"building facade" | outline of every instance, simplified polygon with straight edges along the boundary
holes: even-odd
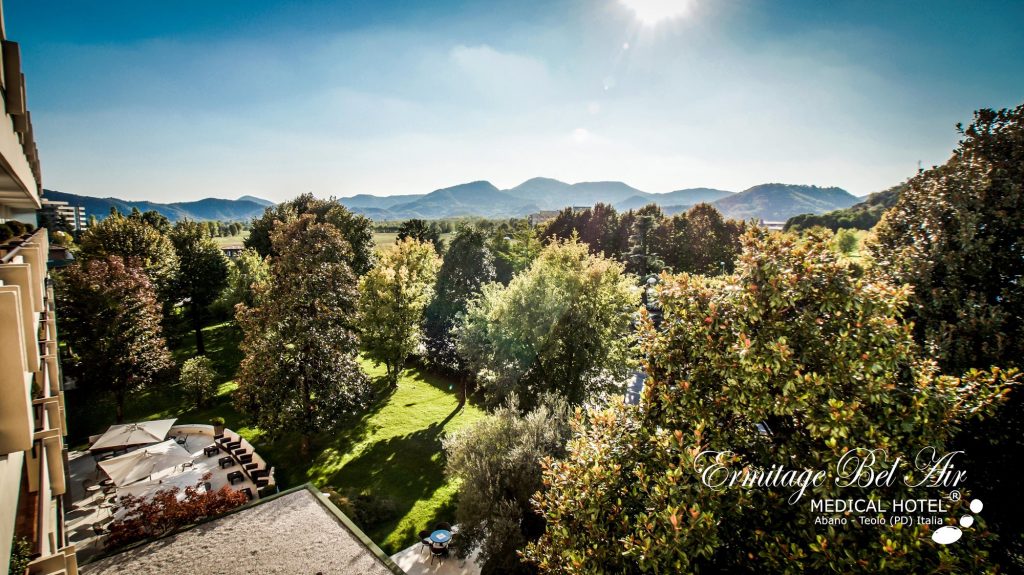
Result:
[[[75,546],[68,545],[64,525],[63,495],[67,486],[64,405],[53,294],[48,271],[49,244],[45,227],[5,240],[0,247],[0,565],[7,567],[13,550],[29,559],[29,574],[78,574]],[[29,113],[26,108],[24,80],[18,44],[7,40],[0,5],[0,82],[2,89],[0,121],[0,224],[13,220],[36,225],[36,212],[42,207],[40,167]]]
[[[68,203],[70,202],[50,200],[42,197],[41,202],[42,206],[38,213],[38,217],[40,225],[51,222],[61,222],[67,226],[69,232],[81,232],[86,230],[88,226],[87,215],[85,208],[81,206],[73,206]]]

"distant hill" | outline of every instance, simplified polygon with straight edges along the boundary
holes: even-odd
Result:
[[[797,229],[805,229],[816,226],[821,226],[836,231],[843,228],[868,230],[878,223],[883,213],[897,202],[906,184],[900,184],[886,190],[870,194],[861,202],[847,208],[832,211],[821,214],[800,214],[790,218],[785,225],[786,230]]]
[[[583,182],[572,184],[549,178],[532,178],[513,188],[502,190],[487,181],[476,181],[436,190],[426,194],[383,196],[363,194],[337,199],[341,204],[376,221],[399,221],[412,218],[435,219],[471,216],[487,218],[523,217],[541,210],[556,210],[572,206],[591,206],[597,203],[609,204],[621,211],[636,209],[652,203],[659,205],[666,214],[681,212],[700,202],[711,202],[728,217],[747,219],[756,218],[772,221],[784,221],[797,214],[810,213],[819,214],[853,205],[858,200],[843,189],[781,184],[763,184],[738,193],[708,188],[692,188],[663,193],[648,193],[618,181]],[[91,197],[46,190],[43,197],[83,206],[89,214],[102,218],[114,207],[126,214],[134,207],[141,211],[156,210],[172,221],[183,219],[235,221],[246,220],[259,216],[271,202],[252,196],[243,196],[235,200],[209,198],[193,202],[163,203]]]
[[[619,211],[635,210],[651,203],[657,203],[666,213],[669,208],[687,207],[703,202],[710,203],[725,197],[731,196],[734,192],[707,188],[691,188],[661,194],[655,193],[639,193],[613,205]]]
[[[726,217],[738,219],[762,219],[768,221],[785,221],[796,215],[804,213],[822,213],[851,206],[859,199],[843,189],[835,187],[824,188],[816,186],[769,183],[752,187],[742,192],[718,200],[713,203]]]
[[[275,205],[275,203],[265,199],[249,195],[245,195],[238,198],[239,201],[249,201],[268,207]]]
[[[167,204],[145,201],[132,201],[113,198],[98,198],[44,189],[43,198],[57,201],[66,201],[72,205],[84,207],[88,215],[94,215],[101,220],[109,215],[111,207],[116,207],[120,213],[130,213],[133,207],[143,211],[155,210],[173,222],[183,219],[203,220],[244,221],[260,215],[264,212],[268,202],[257,198],[232,200],[227,199],[209,198],[196,201],[172,203]]]

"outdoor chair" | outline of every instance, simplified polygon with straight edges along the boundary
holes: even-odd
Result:
[[[98,536],[108,533],[106,527],[102,523],[96,522],[98,523],[93,523],[92,528],[95,535]]]
[[[437,558],[439,562],[443,562],[444,559],[448,557],[449,553],[447,546],[435,544],[431,545],[431,564],[433,564],[434,559]]]
[[[452,526],[448,523],[444,522],[440,522],[435,525],[435,531],[438,530],[443,530],[451,532],[450,531],[452,530]]]
[[[246,495],[248,500],[253,500],[254,496],[250,488],[242,488],[241,492]]]
[[[421,541],[422,546],[429,550],[432,548],[432,543],[429,538],[431,533],[429,530],[421,530],[418,535]]]

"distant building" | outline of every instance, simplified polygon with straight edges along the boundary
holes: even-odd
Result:
[[[527,215],[528,224],[531,226],[535,226],[547,222],[556,218],[559,213],[557,210],[544,210]]]
[[[530,226],[535,226],[547,222],[556,218],[562,210],[541,210],[541,211],[528,215],[527,219]],[[575,215],[592,208],[589,206],[571,206],[570,208]]]
[[[785,225],[785,221],[768,221],[761,219],[759,222],[759,226],[767,229],[773,231],[782,231]]]
[[[226,244],[221,246],[221,250],[225,256],[232,260],[237,258],[245,248],[243,244],[237,243],[233,243],[231,244]]]
[[[41,201],[42,206],[38,212],[38,216],[40,225],[45,225],[44,222],[57,222],[62,218],[70,228],[72,232],[80,232],[86,230],[88,226],[88,218],[84,207],[80,206],[71,206],[67,201],[56,201],[43,198]]]

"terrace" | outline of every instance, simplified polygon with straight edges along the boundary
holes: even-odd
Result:
[[[110,450],[74,451],[69,454],[71,508],[66,517],[69,539],[75,543],[82,561],[102,551],[106,528],[117,516],[117,501],[127,495],[146,497],[165,489],[203,484],[205,491],[216,491],[225,486],[247,494],[253,500],[277,489],[273,470],[255,451],[250,443],[228,428],[218,435],[212,425],[173,425],[162,440]],[[93,437],[93,445],[99,445],[100,437]],[[204,482],[202,478],[208,474],[210,478]]]

